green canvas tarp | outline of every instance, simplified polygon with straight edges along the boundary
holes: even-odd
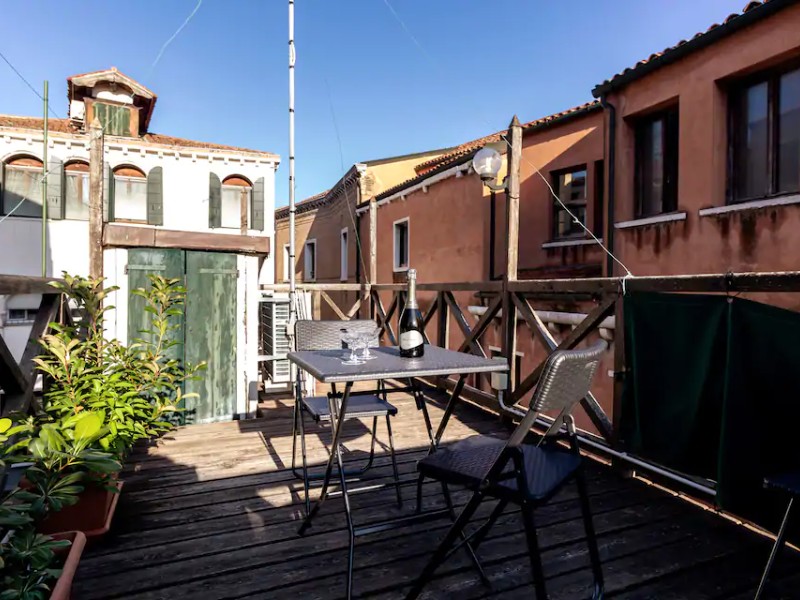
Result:
[[[766,475],[800,469],[800,452],[793,432],[800,424],[800,314],[753,301],[719,295],[631,293],[624,298],[626,361],[629,368],[620,418],[620,437],[627,451],[689,475],[717,481],[717,504],[723,508],[774,529],[787,500],[763,489],[763,480]]]

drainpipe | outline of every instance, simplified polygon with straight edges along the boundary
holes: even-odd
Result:
[[[616,139],[616,110],[615,106],[608,102],[606,96],[602,95],[599,99],[602,107],[609,112],[608,130],[610,134],[608,138],[607,183],[608,187],[607,204],[607,217],[606,242],[607,246],[612,253],[614,252],[615,212],[615,161]],[[607,254],[606,259],[606,277],[613,277],[614,262],[611,256]]]

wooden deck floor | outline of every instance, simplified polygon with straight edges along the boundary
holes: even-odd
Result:
[[[110,538],[87,551],[80,565],[73,599],[193,599],[254,598],[331,599],[343,597],[347,538],[341,499],[331,498],[305,538],[296,534],[301,515],[300,486],[288,470],[291,446],[289,405],[277,402],[265,419],[187,427],[134,457],[124,473],[126,484]],[[639,481],[623,479],[601,465],[591,464],[589,482],[609,598],[641,599],[750,598],[771,544],[768,539]],[[460,553],[452,557],[426,591],[426,598],[534,598],[521,521],[512,511],[502,517],[479,551],[494,587],[491,591],[480,584],[473,569]],[[447,521],[360,538],[356,551],[355,594],[372,598],[400,598],[448,527]],[[575,490],[570,486],[537,514],[549,591],[552,599],[586,598],[591,576]],[[401,472],[409,476],[426,445],[422,419],[409,396],[394,399],[400,410],[394,428]],[[445,440],[501,431],[499,420],[464,405],[452,420]],[[356,518],[360,524],[398,514],[391,489],[352,497]],[[776,569],[776,598],[800,598],[800,558],[787,555]],[[350,458],[357,459],[369,448],[365,425],[351,421],[346,443]],[[322,462],[328,431],[314,431],[309,435],[311,459]],[[390,476],[388,456],[382,449],[372,473],[383,480]],[[438,486],[425,485],[425,506],[441,506]],[[413,488],[405,488],[406,513],[413,508]],[[456,492],[453,500],[462,505],[466,495]],[[432,417],[437,423],[442,410],[432,407]],[[379,428],[379,439],[386,439],[384,428]]]

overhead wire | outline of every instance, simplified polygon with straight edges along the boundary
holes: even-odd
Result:
[[[578,218],[556,193],[547,177],[522,153],[519,159],[530,167],[544,182],[551,195],[564,211],[568,214],[575,224],[579,225],[588,235],[613,261],[624,269],[627,277],[632,277],[633,273],[586,225],[582,220]],[[393,17],[414,43],[437,70],[444,71],[438,63],[423,46],[394,8],[389,0],[384,0],[384,3]],[[508,146],[510,152],[511,144],[505,132],[499,132],[500,139]],[[481,118],[490,128],[491,126],[487,119]]]

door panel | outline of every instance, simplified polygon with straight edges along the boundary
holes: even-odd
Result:
[[[197,252],[186,252],[186,276],[188,292],[185,316],[185,360],[193,365],[205,360],[208,364],[208,369],[204,371],[200,380],[186,382],[185,391],[198,393],[200,397],[187,399],[187,423],[231,419],[236,410],[236,353],[237,349],[236,326],[237,256],[232,254]]]

